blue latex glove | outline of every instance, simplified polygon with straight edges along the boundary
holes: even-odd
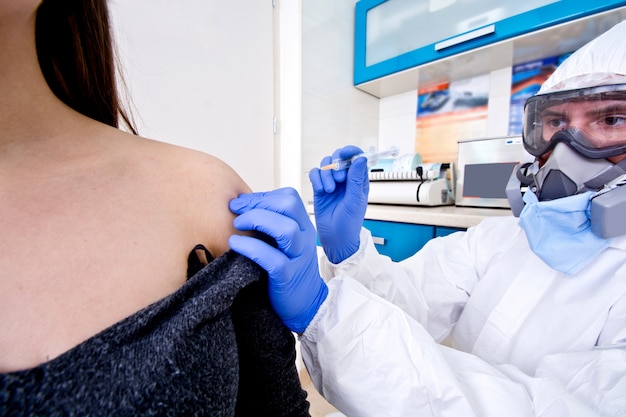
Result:
[[[229,205],[232,212],[239,215],[234,221],[235,228],[242,231],[258,231],[274,238],[277,248],[261,240],[250,236],[232,235],[229,239],[229,245],[235,251],[251,259],[268,272],[269,278],[269,296],[271,304],[285,325],[291,330],[297,333],[303,333],[328,295],[328,288],[319,273],[315,229],[297,192],[290,187],[268,192],[243,194],[232,200]]]
[[[333,263],[337,264],[354,254],[360,246],[360,233],[368,201],[369,184],[367,158],[357,158],[347,170],[329,170],[323,171],[317,168],[312,169],[309,174],[314,193],[314,210],[318,237],[328,259]],[[349,158],[363,151],[355,146],[347,146],[335,151],[332,157],[328,156],[321,160],[321,166],[328,164],[335,158]]]

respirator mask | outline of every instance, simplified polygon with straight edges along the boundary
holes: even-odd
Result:
[[[591,208],[591,226],[593,233],[603,239],[626,234],[626,185],[626,158],[615,164],[605,159],[626,153],[626,83],[558,92],[531,97],[526,103],[524,113],[523,141],[526,151],[536,157],[534,162],[520,165],[515,168],[507,185],[506,193],[514,215],[519,216],[525,204],[523,198],[524,192],[532,192],[539,201],[548,201],[592,191]]]

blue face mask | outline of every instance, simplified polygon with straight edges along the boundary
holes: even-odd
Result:
[[[588,192],[558,199],[539,202],[535,194],[529,191],[524,194],[523,200],[526,204],[520,215],[520,225],[525,232],[532,251],[548,265],[554,269],[569,274],[575,274],[609,246],[610,240],[601,238],[594,234],[591,229],[590,218],[590,199],[594,192]]]

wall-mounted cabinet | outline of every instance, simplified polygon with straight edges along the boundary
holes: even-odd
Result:
[[[532,0],[504,2],[497,0],[486,0],[479,2],[471,0],[361,0],[356,3],[355,29],[354,84],[360,89],[378,97],[385,97],[428,85],[470,77],[524,62],[573,51],[626,17],[626,0]]]

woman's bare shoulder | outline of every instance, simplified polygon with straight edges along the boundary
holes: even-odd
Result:
[[[141,164],[145,173],[154,172],[160,180],[151,183],[160,189],[177,209],[180,214],[180,221],[185,222],[196,244],[204,244],[215,258],[228,250],[228,237],[236,232],[232,224],[234,217],[228,206],[230,200],[242,193],[250,192],[249,187],[233,168],[219,158],[204,152],[148,139],[139,139],[138,145],[142,150]]]

